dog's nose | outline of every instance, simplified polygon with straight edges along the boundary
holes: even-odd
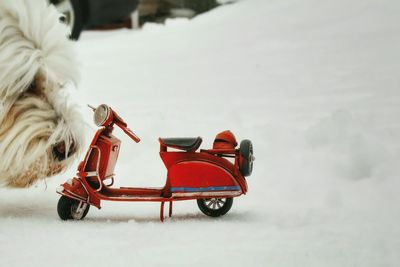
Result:
[[[53,146],[53,153],[54,157],[60,161],[62,161],[64,160],[72,154],[73,154],[74,150],[74,148],[73,143],[70,147],[68,151],[68,153],[66,153],[66,146],[64,141],[61,141]]]
[[[63,23],[67,24],[67,20],[66,15],[62,14],[59,18],[59,21]]]

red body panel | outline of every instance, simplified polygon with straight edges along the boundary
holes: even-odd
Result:
[[[162,159],[165,165],[168,170],[174,165],[180,162],[185,161],[200,161],[209,162],[215,164],[224,168],[233,174],[235,171],[235,166],[231,162],[226,159],[221,157],[215,156],[211,154],[203,152],[197,153],[199,152],[160,152],[160,156]]]
[[[97,171],[98,167],[98,174],[101,179],[112,176],[114,172],[115,165],[118,158],[119,150],[121,141],[114,136],[110,134],[109,136],[100,135],[96,143],[90,153],[89,152],[87,163],[84,170],[86,172]],[[100,161],[98,160],[100,155]]]
[[[193,188],[197,187],[202,188],[209,187],[232,186],[237,186],[238,184],[232,174],[225,169],[217,165],[204,161],[184,161],[171,166],[171,167],[168,171],[168,178],[169,184],[171,188],[182,187],[188,187]]]
[[[239,172],[237,166],[224,158],[216,156],[206,152],[160,152],[160,155],[164,163],[168,170],[167,181],[167,186],[171,188],[180,187],[199,187],[203,188],[208,186],[209,187],[240,186],[241,192],[245,194],[247,191],[247,184],[245,179]]]

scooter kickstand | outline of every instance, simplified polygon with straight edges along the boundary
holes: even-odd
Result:
[[[160,211],[160,218],[161,222],[164,222],[164,206],[165,202],[161,202]]]
[[[172,216],[173,202],[174,201],[169,201],[169,217],[173,217]]]

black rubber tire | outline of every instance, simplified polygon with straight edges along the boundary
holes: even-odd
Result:
[[[250,176],[252,172],[253,168],[253,158],[254,160],[253,153],[253,146],[251,141],[246,139],[242,141],[241,140],[239,151],[240,154],[242,159],[239,164],[239,168],[242,175],[245,176]]]
[[[197,199],[197,203],[200,210],[206,215],[212,217],[218,217],[224,215],[231,209],[233,202],[233,198],[206,198],[204,199]],[[210,205],[206,205],[208,201],[212,201],[217,199],[218,203],[222,203],[219,201],[223,201],[223,203],[220,207],[216,207],[216,209],[211,208]]]
[[[50,2],[55,5],[56,9],[60,3],[65,2],[65,1],[70,3],[71,10],[70,8],[68,11],[58,10],[66,16],[66,20],[65,23],[69,26],[71,30],[70,39],[74,40],[78,40],[81,33],[84,27],[85,15],[85,8],[84,4],[85,4],[83,0],[51,0]],[[71,21],[72,19],[73,16],[73,21]],[[67,14],[70,13],[72,14]]]
[[[89,210],[90,206],[91,205],[87,205],[81,217],[79,218],[73,218],[73,217],[72,213],[74,208],[78,205],[79,205],[79,201],[62,195],[58,201],[57,210],[59,217],[63,220],[71,220],[73,219],[78,220],[82,220],[87,214]]]

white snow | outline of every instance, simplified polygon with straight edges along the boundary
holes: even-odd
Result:
[[[119,161],[116,169],[118,186],[164,186],[166,172],[158,154],[158,136],[203,136],[203,148],[211,147],[214,136],[222,130],[231,129],[239,140],[249,137],[254,143],[256,160],[253,175],[248,178],[249,193],[234,200],[233,209],[225,216],[214,220],[201,214],[194,201],[174,203],[174,216],[161,224],[158,219],[159,205],[152,203],[116,203],[104,202],[101,211],[92,207],[84,221],[63,222],[58,218],[56,207],[59,196],[55,192],[56,187],[74,174],[75,168],[29,190],[0,189],[0,266],[295,266],[399,266],[400,172],[400,1],[351,0],[323,1],[312,0],[294,1],[243,0],[219,8],[190,20],[180,19],[170,20],[164,25],[147,25],[140,31],[85,32],[77,45],[82,65],[82,82],[78,93],[82,103],[95,105],[106,103],[119,112],[143,141],[136,145],[121,133],[116,132],[123,142]],[[92,126],[85,130],[89,141],[96,128]],[[84,115],[91,122],[91,110],[83,109]]]

